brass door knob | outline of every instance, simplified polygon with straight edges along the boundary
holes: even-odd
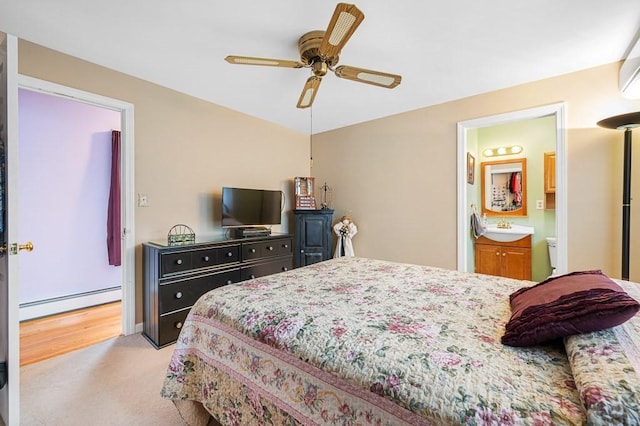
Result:
[[[28,242],[22,245],[18,245],[18,250],[25,250],[28,252],[29,252],[33,251],[34,247],[32,242],[30,241],[28,241]]]
[[[34,247],[33,243],[30,241],[26,243],[21,245],[14,243],[9,244],[9,246],[5,245],[0,246],[0,255],[8,252],[11,255],[17,255],[19,251],[24,250],[28,252],[33,251]]]

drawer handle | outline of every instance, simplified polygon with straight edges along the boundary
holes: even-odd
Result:
[[[178,322],[176,323],[175,324],[175,328],[180,329],[182,328],[183,324],[182,322]]]
[[[256,278],[256,276],[252,274],[250,276],[251,280],[252,279]]]
[[[178,299],[182,298],[183,294],[181,292],[177,292],[175,295],[175,298]]]
[[[288,271],[288,268],[287,267],[283,267],[282,270],[284,271]]]
[[[288,248],[289,247],[288,244],[283,244],[282,247],[284,248]]]
[[[256,251],[256,249],[254,248],[252,248],[248,251],[251,253],[255,253]]]
[[[231,280],[227,280],[226,284],[227,282],[227,284],[231,284],[234,282]]]
[[[229,252],[225,255],[228,257],[232,257],[233,256],[233,252]]]
[[[503,257],[506,256],[506,253],[503,253],[502,257],[503,255]]]
[[[182,259],[177,259],[176,262],[177,265],[181,265],[183,263]]]
[[[273,246],[269,246],[268,245],[267,250],[272,251],[274,249]]]
[[[498,252],[496,252],[496,254],[498,257],[500,253]]]
[[[208,262],[210,260],[209,256],[204,256],[203,259],[203,261]]]

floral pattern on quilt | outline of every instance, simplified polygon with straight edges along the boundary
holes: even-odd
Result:
[[[234,379],[232,375],[216,367],[206,363],[202,358],[192,354],[183,354],[173,359],[167,375],[168,381],[176,379],[173,386],[167,385],[163,390],[162,397],[177,400],[193,397],[192,403],[196,405],[196,400],[201,402],[205,407],[221,424],[231,426],[262,425],[271,425],[278,426],[302,424],[286,412],[240,381]],[[186,393],[188,389],[193,389],[193,394]],[[207,419],[203,419],[202,424],[208,424]],[[178,389],[174,393],[171,389]],[[194,373],[197,369],[198,375]]]
[[[589,425],[640,425],[640,315],[637,315],[625,323],[613,328],[591,333],[572,336],[565,338],[565,345],[573,370],[575,380],[582,402],[586,408]],[[640,300],[640,289],[638,284],[621,281],[616,282],[636,300]]]
[[[209,412],[213,413],[224,424],[326,424],[369,424],[383,426],[410,424],[427,426],[433,424],[412,413],[404,410],[387,400],[381,400],[375,395],[367,391],[359,390],[320,371],[309,372],[305,363],[287,354],[282,354],[223,325],[201,318],[193,318],[190,326],[199,331],[188,338],[182,338],[182,344],[188,343],[188,349],[176,349],[166,377],[179,381],[182,392],[170,393],[171,386],[165,386],[163,396],[175,399],[178,394],[189,399],[201,400]],[[229,377],[240,378],[235,386]],[[285,407],[295,415],[287,414]],[[222,381],[225,387],[221,388]]]
[[[203,368],[191,373],[185,369],[187,362],[225,364],[226,372],[297,419],[306,419],[311,424],[369,424],[366,411],[377,412],[389,402],[428,424],[505,425],[567,425],[584,423],[585,415],[562,344],[525,348],[502,346],[500,339],[510,315],[508,295],[524,285],[520,281],[422,266],[346,257],[217,289],[204,295],[194,306],[182,332],[164,385],[163,396],[175,399],[191,399],[201,401],[208,407],[215,404],[216,392],[203,392],[207,384],[196,377]],[[295,398],[251,382],[251,351],[270,354],[268,363],[301,360],[312,366],[295,372],[301,381]],[[228,347],[216,355],[226,329],[227,334],[237,333],[258,341],[255,345],[236,343],[237,354]],[[345,396],[340,405],[317,397],[334,391],[337,384],[342,390],[353,387],[355,405]],[[352,416],[347,420],[338,416],[335,410],[344,403]],[[277,383],[277,368],[267,373],[265,381]],[[289,388],[293,387],[294,372],[290,369]],[[417,423],[402,414],[405,424]],[[264,418],[254,424],[271,424]],[[326,380],[327,372],[336,379]]]

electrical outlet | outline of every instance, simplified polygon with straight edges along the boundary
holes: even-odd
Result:
[[[544,200],[536,200],[536,209],[544,209]]]
[[[138,207],[147,207],[149,206],[149,202],[148,197],[146,194],[138,194]]]

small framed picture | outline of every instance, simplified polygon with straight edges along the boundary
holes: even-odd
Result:
[[[472,185],[474,184],[475,172],[475,158],[468,151],[467,156],[467,183]]]

